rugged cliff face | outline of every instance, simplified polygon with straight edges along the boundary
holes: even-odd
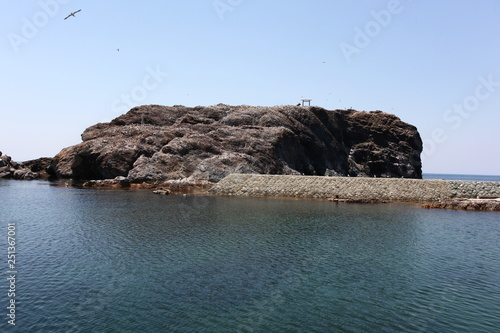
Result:
[[[416,128],[402,121],[396,116],[378,111],[372,112],[360,112],[352,110],[337,110],[331,111],[316,107],[283,106],[269,107],[233,106],[220,104],[212,107],[159,106],[155,105],[137,107],[108,123],[100,123],[86,129],[82,135],[82,143],[62,150],[54,159],[48,170],[51,176],[80,179],[111,179],[121,175],[134,183],[170,180],[203,181],[216,182],[231,173],[292,174],[340,176],[365,176],[421,178],[421,161],[422,141]]]

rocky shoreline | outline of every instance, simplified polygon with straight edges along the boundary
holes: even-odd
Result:
[[[39,179],[40,177],[40,173],[32,170],[31,168],[24,163],[18,163],[13,161],[11,157],[0,152],[0,179],[30,180]]]
[[[191,193],[243,196],[317,198],[340,202],[372,203],[400,201],[426,203],[426,208],[489,209],[496,203],[468,202],[447,202],[453,200],[485,197],[500,198],[500,182],[469,182],[434,180],[422,180],[421,159],[423,144],[416,127],[401,120],[397,116],[379,111],[327,110],[319,107],[283,106],[266,107],[242,105],[236,106],[219,104],[207,107],[198,107],[148,105],[137,107],[107,123],[99,123],[86,129],[79,144],[62,149],[55,157],[17,163],[0,152],[0,178],[31,180],[36,179],[67,180],[63,184],[88,188],[133,188],[154,190],[156,194]]]
[[[88,188],[121,188],[125,189],[129,188],[138,189],[149,189],[155,191],[159,194],[183,194],[188,193],[195,194],[199,193],[206,194],[215,184],[207,181],[183,180],[172,180],[160,182],[154,182],[132,183],[127,177],[119,176],[113,179],[97,180],[91,180],[77,183],[79,187]]]
[[[500,199],[465,199],[452,199],[436,202],[429,202],[422,205],[421,207],[429,209],[451,209],[456,210],[479,211],[500,211]]]
[[[397,202],[408,202],[419,203],[422,208],[431,209],[448,209],[472,211],[500,211],[500,182],[456,181],[389,178],[343,177],[307,176],[240,174],[231,174],[217,183],[205,181],[187,180],[171,180],[160,182],[153,182],[131,183],[126,177],[118,176],[113,179],[63,182],[64,186],[72,186],[84,188],[123,189],[139,189],[150,190],[159,195],[177,195],[181,194],[208,195],[221,195],[249,197],[272,197],[322,199],[337,203],[354,203],[373,204]],[[41,179],[32,164],[18,163],[13,176],[3,178],[22,179]],[[32,175],[26,178],[20,178],[19,175]],[[0,161],[8,160],[4,155]],[[33,169],[26,168],[29,164]]]

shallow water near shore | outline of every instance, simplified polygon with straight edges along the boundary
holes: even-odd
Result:
[[[104,190],[69,188],[51,185],[47,182],[0,181],[1,234],[0,253],[6,258],[8,223],[14,223],[16,228],[16,327],[7,324],[8,288],[8,267],[5,259],[0,265],[0,310],[0,332],[383,332],[491,332],[500,327],[500,258],[497,253],[500,242],[500,214],[493,212],[471,212],[422,209],[413,204],[335,204],[328,201],[204,196],[159,196],[143,190]]]

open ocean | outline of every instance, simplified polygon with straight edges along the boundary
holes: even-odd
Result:
[[[450,174],[440,174],[428,173],[424,173],[422,178],[425,179],[437,179],[450,180],[473,181],[491,181],[500,182],[500,176],[490,175],[472,175]]]
[[[0,187],[0,332],[440,332],[496,332],[500,326],[500,215],[496,212],[475,212],[421,209],[415,204],[337,204],[320,200],[306,200],[201,196],[160,196],[144,190],[104,190],[64,187],[41,181],[3,181]],[[450,179],[439,174],[436,179]]]

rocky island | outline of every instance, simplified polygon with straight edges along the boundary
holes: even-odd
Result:
[[[422,141],[416,128],[402,121],[394,115],[379,111],[329,110],[317,107],[283,106],[268,107],[246,106],[232,106],[221,104],[209,107],[195,107],[150,105],[137,107],[107,123],[100,123],[86,129],[82,135],[82,143],[64,149],[54,157],[47,170],[52,177],[85,180],[94,180],[90,184],[127,184],[150,184],[167,187],[183,185],[209,187],[232,173],[291,175],[418,178],[422,177],[420,154],[422,150]]]
[[[74,184],[86,187],[128,187],[151,188],[158,194],[192,191],[221,195],[320,198],[336,202],[354,202],[365,203],[404,201],[424,203],[422,207],[500,211],[500,182],[422,180],[421,161],[422,141],[416,128],[400,120],[397,116],[379,111],[329,110],[318,107],[284,106],[267,107],[218,105],[208,107],[197,107],[148,105],[137,107],[107,123],[99,123],[86,129],[79,144],[62,149],[54,158],[45,158],[19,163],[0,153],[0,178],[32,179],[49,177],[53,179],[72,179]]]

